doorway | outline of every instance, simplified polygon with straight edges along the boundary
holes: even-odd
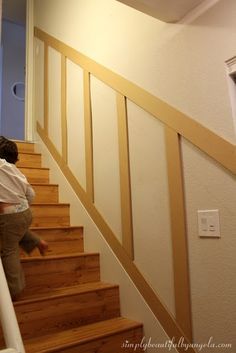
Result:
[[[0,134],[12,139],[24,140],[25,136],[25,76],[26,40],[26,0],[3,0],[2,7],[2,28],[0,70],[1,79],[0,100]]]

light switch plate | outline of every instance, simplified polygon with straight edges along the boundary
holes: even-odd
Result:
[[[198,210],[198,233],[200,237],[214,237],[219,238],[220,236],[220,227],[219,214],[219,210],[217,209],[213,209],[215,210]]]

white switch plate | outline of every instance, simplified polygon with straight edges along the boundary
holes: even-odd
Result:
[[[220,236],[220,227],[219,214],[219,210],[215,209],[216,210],[198,210],[198,233],[200,237],[215,237],[219,238]]]

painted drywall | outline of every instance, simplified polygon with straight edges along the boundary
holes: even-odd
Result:
[[[129,138],[131,181],[132,205],[134,234],[135,262],[140,271],[144,274],[147,281],[154,288],[173,315],[175,315],[173,268],[171,239],[170,216],[169,197],[166,158],[165,141],[165,133],[163,124],[159,122],[132,102],[128,101],[127,106]]]
[[[24,101],[15,98],[12,93],[12,87],[15,82],[25,82],[25,27],[7,21],[3,21],[2,28],[3,58],[2,81],[2,98],[1,121],[1,134],[16,139],[24,139]]]
[[[192,22],[187,25],[182,24],[168,25],[111,0],[70,0],[70,7],[61,0],[35,0],[35,25],[97,61],[146,89],[195,119],[230,141],[235,142],[235,134],[226,77],[225,61],[235,55],[235,26],[236,4],[234,0],[221,0]],[[235,226],[232,208],[235,203],[235,193],[231,192],[235,186],[235,179],[217,165],[204,157],[185,142],[182,147],[183,151],[186,203],[188,207],[187,219],[190,260],[192,302],[193,313],[194,341],[205,344],[212,336],[215,343],[233,343],[235,329],[235,321],[234,279],[231,274],[235,272],[235,262],[231,252],[235,245]],[[219,208],[221,217],[222,239],[205,240],[198,238],[196,222],[198,209],[208,209]],[[219,347],[210,349],[210,353],[219,353]],[[147,230],[144,241],[153,240],[153,235],[149,239]],[[166,194],[160,201],[167,205]],[[225,351],[232,353],[236,350],[233,347]],[[226,325],[225,317],[230,322],[231,328]],[[165,301],[171,303],[171,295]],[[92,246],[92,242],[88,241],[86,246]],[[147,199],[145,203],[148,208],[149,201]],[[203,352],[209,352],[208,346]],[[169,217],[165,211],[164,218]],[[162,152],[163,148],[160,142]]]
[[[91,79],[91,105],[93,121],[93,142],[94,150],[93,154],[94,166],[94,183],[95,205],[106,220],[120,241],[122,237],[121,226],[121,214],[120,191],[119,168],[118,128],[117,120],[116,99],[116,95],[113,90],[92,76]]]
[[[67,123],[68,145],[68,165],[75,176],[80,182],[82,187],[86,190],[86,177],[85,154],[84,112],[83,91],[83,70],[68,59],[67,66]],[[73,158],[76,154],[77,158]]]
[[[59,152],[61,153],[62,149],[61,123],[61,63],[61,56],[58,52],[51,48],[49,48],[48,57],[48,71],[49,75],[48,80],[48,114],[51,118],[48,125],[48,132],[51,137],[52,141]]]
[[[198,342],[207,343],[212,336],[212,342],[216,344],[232,344],[231,348],[223,350],[222,352],[235,352],[236,344],[235,329],[236,319],[236,305],[235,301],[236,285],[235,277],[236,269],[235,253],[236,243],[235,231],[236,229],[236,216],[235,203],[236,197],[235,176],[222,169],[211,159],[184,140],[182,144],[186,201],[190,267],[191,273],[192,307],[193,311],[194,333],[195,338]],[[198,235],[197,210],[218,209],[220,216],[220,238],[200,238]],[[221,352],[219,348],[212,349],[206,348],[202,352]]]

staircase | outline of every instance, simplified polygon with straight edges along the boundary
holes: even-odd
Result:
[[[47,353],[52,352],[75,353],[110,353],[133,352],[135,343],[141,342],[143,335],[141,324],[120,316],[119,287],[115,284],[104,283],[100,281],[99,254],[95,253],[85,253],[83,246],[83,227],[70,227],[70,205],[59,203],[58,198],[58,186],[54,184],[49,184],[49,169],[41,167],[41,155],[34,152],[34,144],[19,141],[18,146],[20,152],[18,166],[26,176],[36,192],[36,199],[32,206],[33,216],[32,230],[34,231],[49,243],[49,250],[45,257],[41,257],[36,249],[29,257],[22,253],[22,264],[26,279],[26,289],[21,299],[14,303],[16,313],[27,353]],[[135,352],[141,352],[141,348],[136,348]]]

